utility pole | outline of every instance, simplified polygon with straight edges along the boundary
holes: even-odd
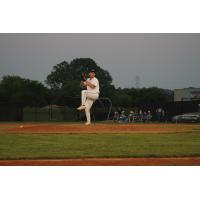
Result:
[[[136,75],[135,81],[135,85],[136,89],[139,89],[140,87],[140,76]]]

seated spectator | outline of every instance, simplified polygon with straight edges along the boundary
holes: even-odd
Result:
[[[150,110],[148,110],[147,115],[147,121],[150,121],[152,119],[152,115]]]
[[[143,121],[143,111],[141,110],[139,110],[139,121]]]
[[[138,121],[139,120],[139,116],[138,112],[135,112],[134,115],[134,121]]]
[[[115,122],[119,120],[119,113],[118,112],[114,112],[113,121],[115,121]]]
[[[127,121],[127,116],[125,115],[125,111],[122,111],[120,117],[119,116],[119,121],[123,122]]]
[[[145,112],[143,113],[143,117],[142,121],[145,121],[143,122],[147,121],[147,112]]]
[[[133,122],[134,120],[134,112],[132,111],[131,110],[128,116],[128,120],[129,122]]]

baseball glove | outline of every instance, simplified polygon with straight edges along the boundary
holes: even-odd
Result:
[[[81,74],[81,79],[82,81],[86,81],[86,74],[84,73]]]

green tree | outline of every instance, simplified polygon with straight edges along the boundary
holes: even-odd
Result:
[[[74,80],[73,79],[73,70],[71,70],[69,64],[65,61],[61,63],[54,66],[52,71],[47,77],[46,81],[45,81],[50,87],[52,89],[56,90],[62,88],[66,81]]]
[[[24,106],[34,106],[39,105],[37,106],[45,105],[47,99],[48,89],[41,83],[40,82],[22,78],[18,76],[4,76],[1,82],[0,83],[0,93],[2,101],[7,102],[7,104],[11,105]]]
[[[33,81],[28,79],[24,79],[18,76],[4,76],[0,83],[0,95],[1,101],[6,103],[7,105],[16,106],[20,111],[21,109],[20,113],[24,113],[22,111],[24,106],[41,106],[46,104],[47,102],[48,89],[44,87],[41,83],[37,81]]]
[[[166,92],[166,90],[155,87],[150,87],[152,88],[143,88],[139,89],[133,88],[126,88],[122,89],[120,88],[116,89],[114,101],[113,102],[115,106],[128,107],[147,107],[152,105],[156,106],[157,105],[162,105],[170,101],[171,101],[171,97],[173,93],[169,91]]]
[[[84,73],[88,74],[91,69],[94,69],[96,73],[96,76],[99,80],[100,84],[101,96],[112,97],[115,90],[114,86],[110,83],[112,83],[112,78],[108,71],[105,70],[98,66],[95,61],[89,58],[77,58],[68,63],[65,61],[61,63],[54,66],[52,71],[47,77],[46,82],[49,87],[50,85],[50,87],[54,94],[57,94],[55,98],[53,99],[57,99],[55,102],[59,103],[63,101],[67,103],[67,97],[70,97],[75,96],[80,97],[80,85],[79,85],[81,78],[81,74]],[[60,98],[65,98],[61,100],[60,99]]]

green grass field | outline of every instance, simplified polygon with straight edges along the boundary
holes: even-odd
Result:
[[[97,157],[101,158],[114,157],[161,157],[176,156],[174,157],[183,156],[200,156],[200,132],[199,125],[193,125],[196,132],[172,133],[168,134],[164,133],[160,134],[148,133],[133,133],[91,134],[82,133],[78,134],[53,134],[55,133],[47,134],[34,134],[30,133],[26,134],[18,133],[7,133],[5,130],[6,126],[1,127],[0,123],[0,160],[9,159],[28,159],[59,158],[92,158]]]

